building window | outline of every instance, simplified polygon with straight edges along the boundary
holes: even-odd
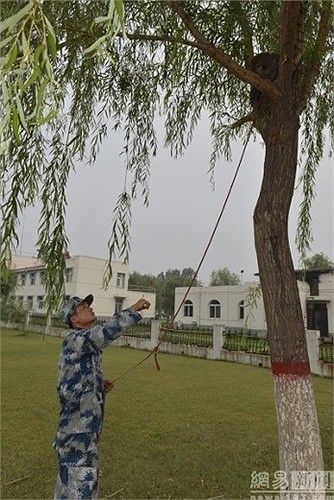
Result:
[[[17,299],[18,304],[21,306],[23,306],[24,301],[24,297],[22,296],[18,296]]]
[[[35,285],[36,281],[36,275],[33,271],[33,273],[30,273],[30,285]]]
[[[40,280],[40,284],[44,284],[45,280],[45,273],[44,271],[40,271],[39,276]]]
[[[244,319],[244,300],[240,301],[238,305],[239,309],[239,319],[242,320]]]
[[[192,301],[188,300],[186,300],[184,306],[184,317],[193,317],[193,305]]]
[[[44,307],[44,297],[42,296],[38,296],[37,299],[37,305],[39,309],[43,309]]]
[[[69,283],[73,281],[73,268],[67,268],[66,271],[66,282]]]
[[[126,287],[125,286],[125,274],[123,273],[117,273],[116,286],[122,288]]]
[[[21,286],[25,286],[26,282],[26,273],[25,275],[24,273],[20,275],[20,284]]]
[[[221,307],[219,301],[215,300],[213,300],[209,302],[209,317],[212,318],[220,318],[221,316]]]
[[[28,296],[27,299],[27,307],[28,309],[32,309],[33,307],[33,296]]]

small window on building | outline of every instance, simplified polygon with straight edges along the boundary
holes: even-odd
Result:
[[[117,273],[116,286],[122,288],[126,287],[125,286],[125,274],[123,273]]]
[[[66,271],[66,282],[69,283],[73,281],[73,268],[67,268]]]
[[[22,273],[20,276],[20,284],[21,286],[25,286],[26,282],[26,274]]]
[[[38,309],[43,309],[44,307],[44,297],[42,296],[38,296],[37,299],[37,303]]]
[[[184,317],[193,317],[193,305],[192,301],[188,300],[186,300],[184,306]]]
[[[36,275],[33,271],[33,273],[30,273],[30,285],[35,285],[36,281]]]
[[[33,307],[33,296],[28,296],[27,299],[27,304],[26,304],[28,309],[32,309]]]
[[[23,306],[24,300],[24,296],[18,296],[17,299],[18,304]]]
[[[39,275],[40,283],[40,284],[44,284],[45,280],[45,273],[44,271],[40,271]]]
[[[213,300],[209,302],[209,317],[212,318],[220,318],[221,316],[221,309],[220,302],[216,300]]]
[[[238,305],[239,309],[239,319],[242,320],[244,319],[244,300],[240,301]]]

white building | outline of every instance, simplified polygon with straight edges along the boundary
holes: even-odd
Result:
[[[109,317],[119,310],[129,307],[143,296],[151,303],[150,309],[142,312],[143,318],[155,318],[156,295],[154,289],[136,290],[128,286],[129,274],[129,267],[117,261],[112,262],[113,276],[107,291],[102,288],[103,275],[105,270],[106,260],[85,256],[74,256],[73,258],[69,257],[66,261],[66,272],[65,299],[75,296],[84,297],[91,293],[94,297],[94,311],[98,317]],[[17,286],[15,293],[16,299],[34,313],[46,314],[46,310],[44,305],[45,293],[44,283],[45,267],[37,258],[13,256],[12,270],[18,275]]]
[[[242,329],[245,325],[245,321],[247,318],[247,329],[259,331],[267,331],[266,318],[261,294],[258,295],[253,306],[249,305],[251,293],[255,291],[259,284],[258,282],[249,282],[241,285],[197,287],[191,289],[186,300],[177,316],[175,321],[184,324],[195,324],[199,326],[219,324],[232,329]],[[296,271],[296,274],[302,309],[306,327],[311,330],[319,330],[323,336],[334,332],[334,286],[333,269],[320,270]],[[175,289],[175,312],[177,311],[185,295],[187,288],[179,287]]]

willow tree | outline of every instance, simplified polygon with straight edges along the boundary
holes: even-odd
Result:
[[[2,58],[4,111],[2,152],[7,156],[1,167],[4,202],[3,261],[9,258],[12,243],[18,240],[16,228],[20,210],[38,200],[43,203],[37,244],[39,255],[46,262],[49,303],[61,293],[63,280],[53,278],[64,269],[63,255],[67,245],[65,229],[66,185],[69,173],[77,157],[94,162],[101,143],[107,139],[110,130],[122,129],[124,136],[124,167],[132,181],[119,196],[109,246],[111,256],[117,250],[126,257],[129,250],[128,231],[131,215],[131,200],[140,191],[146,204],[148,198],[150,162],[158,147],[154,120],[158,114],[164,116],[165,132],[164,144],[175,158],[182,154],[191,141],[197,124],[204,112],[209,116],[213,147],[210,162],[212,169],[220,156],[230,157],[230,144],[237,138],[245,138],[251,124],[253,133],[261,136],[265,146],[264,176],[254,215],[255,242],[267,320],[280,440],[280,465],[282,470],[321,470],[323,466],[318,424],[312,389],[302,313],[288,238],[288,216],[295,185],[298,161],[303,165],[305,196],[300,215],[299,248],[305,250],[310,233],[309,207],[314,194],[314,172],[324,153],[325,133],[331,124],[332,83],[332,42],[331,38],[332,3],[327,1],[279,1],[245,2],[215,0],[209,1],[126,1],[123,6],[120,0],[110,1],[81,0],[53,1],[32,0],[28,2],[2,2],[3,24]],[[279,69],[276,81],[265,80],[250,69],[253,56],[259,52],[279,53]],[[249,94],[250,86],[259,90],[261,104],[254,109],[250,107]]]

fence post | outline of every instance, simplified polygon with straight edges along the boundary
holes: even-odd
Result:
[[[157,344],[159,340],[160,326],[160,321],[155,319],[151,321],[151,332],[150,349],[153,349]]]
[[[28,328],[28,326],[30,322],[30,311],[28,310],[27,309],[25,315],[24,330],[27,330]]]
[[[52,319],[51,314],[49,311],[46,318],[46,324],[44,332],[45,335],[50,335],[51,333]]]
[[[223,349],[226,341],[227,335],[226,328],[224,325],[222,328],[222,347]]]
[[[305,330],[308,354],[310,365],[311,373],[320,375],[321,371],[319,359],[320,354],[319,341],[320,336],[319,331],[313,330]]]
[[[208,350],[208,357],[211,359],[220,359],[220,352],[223,345],[224,339],[225,328],[221,325],[214,325],[213,328],[213,348]]]

